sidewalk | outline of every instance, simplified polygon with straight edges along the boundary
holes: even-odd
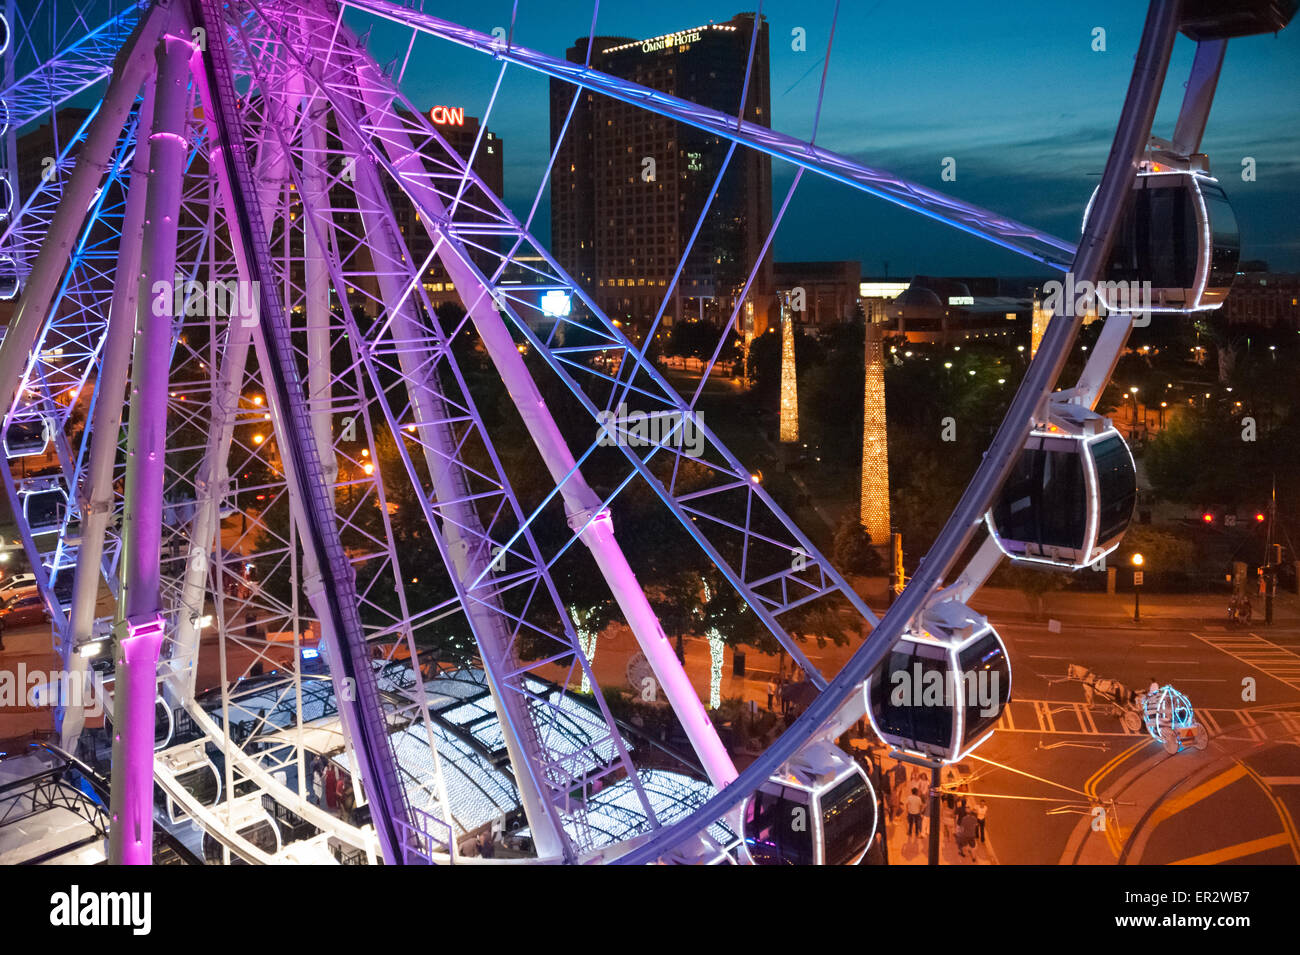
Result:
[[[892,818],[882,819],[880,824],[885,832],[890,865],[927,865],[929,861],[929,805],[922,815],[922,831],[920,835],[908,835],[908,825],[903,799],[903,791],[910,792],[910,780],[903,788],[891,790],[891,803],[894,808]],[[954,810],[949,808],[940,793],[934,796],[940,800],[939,865],[998,865],[998,859],[987,833],[984,842],[976,842],[973,860],[969,852],[959,855],[954,833],[956,823]],[[879,759],[882,765],[882,779],[888,784],[890,772],[896,764],[894,760],[884,757]]]
[[[1141,624],[1133,623],[1134,600],[1132,591],[1112,594],[1064,591],[1049,593],[1043,598],[1043,614],[1037,618],[1032,612],[1027,598],[1016,589],[985,587],[980,590],[972,602],[973,608],[995,619],[1042,623],[1052,619],[1071,624],[1116,627],[1162,626],[1173,629],[1223,628],[1227,623],[1228,595],[1195,593],[1177,594],[1141,593]],[[1290,593],[1278,593],[1274,599],[1274,628],[1300,628],[1300,597]],[[1264,599],[1252,594],[1254,619],[1247,629],[1264,628]]]

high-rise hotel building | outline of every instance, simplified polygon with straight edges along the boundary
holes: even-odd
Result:
[[[730,141],[583,89],[557,156],[551,183],[553,254],[607,314],[643,329],[656,314],[725,158]],[[760,18],[749,86],[743,87],[756,15],[744,12],[723,23],[712,23],[653,38],[596,37],[591,51],[592,68],[736,116],[744,93],[744,119],[770,126],[768,27]],[[729,317],[771,226],[771,162],[769,156],[738,146],[664,314],[667,324],[700,315],[717,322]],[[769,253],[749,294],[760,330],[774,305]],[[560,135],[574,95],[573,85],[551,80],[551,146]],[[570,62],[586,62],[588,40],[585,36],[566,52]]]

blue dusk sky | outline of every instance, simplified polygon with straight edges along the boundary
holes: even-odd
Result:
[[[847,0],[840,5],[817,140],[820,145],[1059,235],[1076,239],[1084,206],[1103,168],[1128,83],[1147,5],[1129,0],[1066,4],[1005,0],[927,3]],[[1300,23],[1285,32],[1231,41],[1203,145],[1239,216],[1245,259],[1266,259],[1274,270],[1300,271]],[[779,260],[860,259],[867,274],[934,274],[1029,274],[1040,270],[1031,261],[838,184],[805,174],[776,238]],[[770,28],[772,126],[801,139],[811,134],[834,0],[769,0],[761,6]],[[548,155],[548,79],[510,67],[488,124],[505,139],[505,200],[523,217],[533,201]],[[428,0],[428,12],[486,32],[509,26],[515,6],[514,42],[558,57],[591,27],[592,3],[569,0]],[[453,105],[482,117],[500,67],[487,57],[430,37],[419,38],[402,89],[416,106]],[[679,0],[602,0],[596,33],[644,38],[729,18],[756,5]],[[1179,37],[1154,133],[1170,137],[1194,51],[1193,41]],[[349,20],[360,32],[373,25],[371,48],[382,63],[405,52],[405,36],[391,25],[354,13]],[[793,177],[792,166],[774,160],[774,206],[778,206]],[[545,243],[550,237],[545,198],[534,230]],[[956,159],[956,182],[940,180],[944,156]],[[1255,159],[1256,181],[1242,181],[1242,157]],[[806,30],[807,51],[792,50],[794,28]],[[1105,29],[1105,52],[1093,51],[1094,29]]]

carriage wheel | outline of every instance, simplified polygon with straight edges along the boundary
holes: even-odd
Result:
[[[1203,724],[1198,723],[1194,725],[1193,740],[1193,745],[1198,751],[1203,750],[1208,746],[1208,732]]]
[[[1179,750],[1179,744],[1177,734],[1170,725],[1161,729],[1160,738],[1166,752],[1171,755],[1176,754]]]
[[[1122,714],[1121,721],[1122,726],[1127,732],[1135,734],[1141,731],[1141,716],[1136,711],[1128,710]]]

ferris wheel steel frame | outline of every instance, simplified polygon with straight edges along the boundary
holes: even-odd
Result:
[[[117,435],[130,337],[120,316],[146,315],[145,296],[128,281],[109,298],[96,286],[88,223],[123,217],[118,267],[130,274],[144,198],[121,184],[128,165],[152,162],[131,129],[152,122],[148,59],[170,10],[206,28],[211,55],[194,51],[189,67],[205,118],[186,122],[177,207],[206,211],[206,223],[183,228],[173,269],[188,276],[230,274],[261,289],[254,321],[206,323],[211,367],[195,420],[208,422],[203,454],[164,482],[191,481],[193,523],[163,533],[186,551],[182,573],[162,572],[158,603],[174,633],[161,672],[164,689],[227,754],[225,787],[233,794],[236,772],[314,824],[374,853],[366,836],[310,804],[305,793],[299,610],[262,591],[233,602],[291,626],[295,664],[277,685],[296,708],[297,793],[275,779],[273,762],[234,743],[229,727],[238,703],[228,684],[226,641],[250,648],[258,641],[233,631],[223,585],[243,556],[225,555],[220,511],[230,494],[229,455],[272,460],[238,435],[262,414],[241,406],[242,382],[261,383],[282,467],[263,489],[293,512],[275,567],[301,581],[330,655],[348,751],[372,805],[379,850],[390,863],[456,857],[452,835],[434,837],[405,792],[390,734],[394,718],[422,722],[436,764],[438,753],[419,669],[415,630],[457,607],[464,612],[485,664],[522,803],[542,860],[575,862],[596,857],[567,795],[586,778],[579,763],[552,753],[538,734],[537,699],[512,655],[521,631],[541,632],[561,648],[544,662],[566,661],[589,679],[609,735],[596,742],[632,780],[652,829],[623,844],[626,863],[662,858],[721,817],[810,740],[836,735],[864,714],[861,687],[911,621],[935,600],[969,598],[1001,559],[992,541],[944,588],[1053,390],[1083,317],[1055,315],[987,455],[939,538],[894,606],[879,620],[653,366],[403,96],[342,23],[346,7],[482,52],[516,65],[675,119],[885,199],[1087,280],[1095,280],[1148,137],[1178,25],[1178,0],[1152,0],[1125,105],[1092,216],[1079,246],[771,130],[380,0],[219,3],[154,3],[141,18],[130,8],[60,54],[76,67],[61,75],[51,62],[3,91],[48,109],[111,74],[109,92],[4,235],[23,237],[48,222],[50,239],[37,257],[0,356],[0,392],[9,425],[25,392],[36,391],[57,416],[56,446],[81,528],[69,621],[28,528],[22,534],[70,666],[90,634],[101,573],[112,590],[124,547],[111,525],[124,500],[112,490],[119,444],[86,440],[74,455],[64,430],[98,359],[91,431]],[[609,504],[638,477],[647,484],[822,692],[807,711],[746,771],[736,774],[613,535]],[[719,793],[682,821],[660,828],[601,694],[550,569],[579,541],[590,551]],[[535,353],[595,422],[628,394],[706,436],[709,488],[678,487],[684,455],[665,440],[646,449],[615,441],[631,470],[603,500],[581,473],[605,436],[628,437],[626,426],[605,424],[581,454],[566,445],[515,343]],[[394,435],[405,475],[421,492],[418,500],[456,595],[415,614],[408,607],[382,476],[361,480],[331,421],[344,410],[362,421],[371,462],[378,429]],[[473,329],[517,406],[555,488],[530,511],[516,498],[450,349],[454,336]],[[823,597],[843,602],[874,630],[831,681],[814,668],[778,617]],[[1173,143],[1199,145],[1226,44],[1201,40]],[[370,537],[379,570],[352,589],[353,560],[339,542],[364,532],[355,513],[338,509],[338,491],[363,486],[380,504],[383,539]],[[222,718],[217,724],[195,700],[201,613],[210,597],[221,634]],[[1127,339],[1133,316],[1112,312],[1069,400],[1094,406]],[[369,650],[386,632],[409,654],[413,686],[396,706],[380,697]],[[73,375],[55,363],[68,404],[53,401],[41,369],[40,341],[61,321],[79,322]],[[430,232],[434,251],[419,265],[396,229],[380,177],[398,183]],[[460,289],[467,315],[449,329],[434,315],[420,277],[436,257]],[[558,320],[543,337],[529,321],[535,294],[568,291],[591,313]],[[329,306],[368,279],[388,317],[367,329]],[[562,504],[572,535],[556,554],[544,554],[531,530],[545,508]],[[389,627],[363,626],[357,608],[377,606],[367,588],[392,577],[401,609]],[[370,263],[339,257],[346,211],[356,211]],[[140,736],[132,768],[138,813],[156,773]],[[173,376],[197,362],[177,320],[169,359]],[[544,594],[547,624],[506,605],[523,591]],[[226,849],[253,862],[270,858],[235,833],[221,833]],[[812,572],[770,569],[770,553],[803,554]],[[346,334],[352,359],[345,373],[328,370],[337,334]],[[434,799],[447,823],[454,818],[439,768]],[[463,452],[470,438],[487,453],[488,467],[468,464]],[[616,373],[586,362],[593,350],[617,355]],[[144,502],[150,523],[164,510],[160,490]],[[728,560],[726,534],[741,536],[739,561]],[[356,206],[339,208],[330,194],[346,187]],[[562,327],[584,332],[586,342],[566,347]],[[83,159],[65,176],[67,154],[79,143]],[[220,828],[220,809],[191,811]],[[133,39],[119,52],[110,40],[129,28]],[[743,500],[743,520],[729,517],[728,500]],[[348,679],[360,686],[359,701],[340,691]],[[483,525],[484,495],[499,502]],[[507,274],[512,266],[532,272],[522,283]],[[504,571],[498,553],[526,569]],[[202,156],[212,176],[189,169]],[[6,468],[11,505],[19,495]],[[263,93],[241,99],[235,85]],[[405,395],[384,384],[395,374]]]

